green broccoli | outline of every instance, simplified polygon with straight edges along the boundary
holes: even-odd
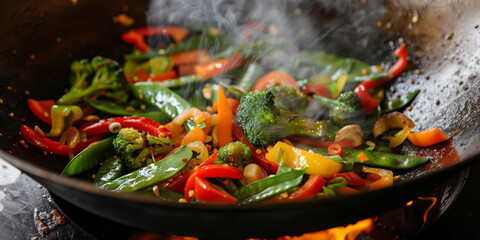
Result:
[[[306,96],[298,92],[294,89],[290,87],[285,86],[281,88],[274,87],[258,93],[258,91],[249,93],[241,99],[238,109],[237,118],[239,124],[243,129],[250,143],[256,146],[267,147],[286,137],[293,135],[315,137],[324,137],[326,133],[326,123],[324,122],[311,120],[299,114],[298,114],[307,104]]]
[[[355,123],[365,118],[365,114],[360,101],[354,92],[344,92],[339,95],[337,99],[331,99],[315,95],[312,97],[316,100],[330,109],[329,116],[333,123],[342,126]]]
[[[99,57],[95,57],[89,62],[85,60],[74,61],[71,65],[71,72],[72,72],[70,80],[72,86],[69,91],[60,98],[57,102],[59,104],[65,104],[67,105],[74,104],[80,101],[85,97],[93,95],[101,90],[112,91],[120,91],[125,85],[125,81],[122,68],[118,63],[110,59]]]
[[[143,132],[140,132],[132,128],[122,128],[113,141],[113,145],[115,150],[128,169],[132,171],[153,163],[155,155],[165,154],[173,150],[174,146],[169,138],[161,138],[155,137]]]
[[[234,166],[238,168],[243,172],[243,167],[247,164],[245,163],[251,162],[251,158],[252,154],[251,149],[245,144],[241,142],[237,141],[238,142],[232,142],[219,149],[217,157],[214,163],[217,164],[228,164]]]

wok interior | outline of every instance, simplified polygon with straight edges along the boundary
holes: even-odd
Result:
[[[478,156],[480,147],[480,116],[478,98],[480,88],[478,79],[480,56],[478,20],[475,16],[480,8],[480,3],[472,0],[457,3],[430,1],[419,3],[415,1],[388,1],[384,3],[369,1],[364,5],[359,1],[328,1],[308,3],[309,17],[318,33],[319,48],[347,57],[354,57],[372,64],[395,61],[392,54],[394,47],[399,45],[398,39],[402,37],[408,46],[410,61],[407,72],[402,74],[389,89],[388,95],[392,96],[420,89],[420,93],[412,104],[413,110],[404,112],[416,123],[416,131],[438,126],[448,134],[457,134],[450,142],[419,152],[425,154],[443,156],[459,155],[451,160],[464,165]],[[6,37],[0,51],[0,95],[4,102],[0,107],[1,134],[0,145],[2,149],[31,164],[19,163],[19,159],[7,157],[8,161],[19,167],[28,166],[27,173],[35,175],[31,170],[37,167],[58,173],[65,167],[65,158],[51,155],[33,147],[26,149],[18,143],[20,124],[45,126],[29,112],[26,102],[27,98],[43,99],[56,98],[69,86],[67,79],[71,61],[101,55],[122,61],[123,55],[130,51],[130,47],[120,41],[120,36],[127,28],[113,22],[113,16],[124,13],[135,18],[135,28],[146,25],[144,10],[148,8],[148,2],[144,1],[133,4],[129,1],[118,1],[106,3],[93,1],[80,1],[75,5],[68,1],[52,1],[39,3],[35,1],[19,1],[7,3],[1,2],[0,6],[7,14],[2,15],[4,24],[0,28],[0,33]],[[404,181],[413,182],[435,169],[442,168],[442,163],[428,168],[423,168],[405,176]],[[401,150],[406,153],[418,153],[417,149],[407,146]],[[157,23],[155,16],[149,16],[148,23]],[[88,195],[103,194],[99,191],[88,190]],[[417,23],[412,22],[413,15],[420,17]],[[38,180],[46,179],[43,174]],[[382,26],[378,27],[376,22],[381,22]],[[385,27],[390,22],[390,28]],[[413,85],[409,79],[414,79]]]

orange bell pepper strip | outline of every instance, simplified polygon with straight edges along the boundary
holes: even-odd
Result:
[[[409,133],[407,137],[410,142],[415,145],[420,147],[424,147],[434,145],[441,142],[445,141],[449,139],[439,128],[433,128],[427,130],[415,133]]]
[[[181,144],[187,144],[198,141],[204,143],[206,142],[206,138],[207,136],[201,128],[197,126],[187,133],[183,139],[182,138]]]
[[[203,112],[196,108],[191,108],[186,110],[185,110],[172,120],[172,122],[178,125],[182,125],[187,119],[192,118],[193,118],[194,122],[198,124],[204,121],[205,119]]]
[[[55,103],[53,100],[36,100],[29,98],[27,101],[30,111],[38,118],[44,122],[50,125],[52,124],[52,122],[50,114],[50,110]]]
[[[169,55],[170,60],[171,59],[174,66],[190,64],[201,63],[208,62],[210,59],[207,51],[203,49],[199,49],[195,50],[192,50]]]
[[[205,118],[204,122],[206,126],[203,130],[206,135],[210,132],[211,126],[211,121],[212,117],[211,114],[205,111],[203,111],[204,118]]]
[[[320,192],[321,191],[323,186],[325,185],[326,181],[322,176],[318,175],[310,175],[308,180],[303,185],[288,196],[288,200],[299,200],[310,199],[316,196],[316,194]]]
[[[232,111],[230,107],[223,91],[221,87],[219,87],[218,90],[218,131],[219,143],[219,147],[222,147],[233,141],[232,134],[232,126],[233,116]]]
[[[258,79],[252,87],[252,91],[262,91],[278,84],[284,86],[290,86],[294,88],[298,91],[300,91],[296,80],[288,74],[280,71],[273,71]]]
[[[194,67],[194,71],[197,76],[201,78],[210,78],[218,75],[223,74],[232,69],[234,69],[238,67],[242,64],[243,60],[242,55],[238,53],[235,53],[234,55],[229,58],[212,61],[212,62],[204,64],[199,64]]]

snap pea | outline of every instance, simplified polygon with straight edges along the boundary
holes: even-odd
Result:
[[[169,179],[179,173],[183,168],[187,166],[194,153],[184,145],[175,152],[166,157],[160,161],[151,164],[125,175],[120,177],[101,186],[102,188],[114,191],[118,191],[131,192],[141,190]]]
[[[141,192],[142,193],[149,196],[158,197],[169,201],[178,202],[178,200],[184,197],[183,195],[168,189],[164,188],[158,188],[158,196],[155,192],[152,187],[150,187]]]
[[[247,66],[246,66],[242,74],[239,75],[238,86],[239,87],[246,90],[250,90],[251,88],[258,79],[262,76],[264,72],[263,69],[260,64],[256,63],[253,63]]]
[[[167,115],[172,119],[173,119],[177,116],[182,112],[192,107],[190,103],[171,90],[158,84],[154,83],[143,82],[139,82],[132,86],[132,91],[135,96],[142,99],[156,107]],[[184,125],[186,130],[189,131],[198,125],[202,129],[206,127],[205,123],[203,122],[197,125],[192,119],[187,119]]]
[[[293,42],[292,39],[284,38],[271,38],[273,39],[260,40],[247,43],[233,47],[228,48],[225,50],[217,54],[212,57],[214,59],[222,59],[230,57],[236,53],[240,53],[244,59],[248,60],[253,59],[257,59],[276,50],[281,48],[282,46],[291,44]]]
[[[206,82],[210,81],[210,79],[200,78],[195,75],[190,75],[186,76],[182,76],[175,79],[171,79],[163,81],[162,81],[161,85],[165,87],[169,88],[173,90],[188,88],[189,87],[193,89],[197,89],[197,86]]]
[[[293,189],[301,183],[305,169],[299,170],[294,170],[263,179],[250,184],[244,186],[233,192],[233,195],[236,196],[241,204],[255,202],[260,201],[287,191]]]
[[[396,99],[389,101],[383,101],[381,105],[382,113],[386,113],[394,111],[402,108],[412,101],[415,97],[420,91],[421,90],[416,90],[416,91],[408,93],[408,94],[402,96],[398,99]]]
[[[67,165],[63,171],[61,175],[67,176],[71,176],[79,174],[91,169],[98,165],[102,161],[105,159],[105,154],[114,151],[112,143],[114,136],[110,137],[102,140],[88,147],[74,157]]]
[[[123,162],[120,159],[116,158],[110,158],[106,160],[105,160],[98,170],[95,177],[94,183],[96,186],[100,186],[121,176],[124,166]]]
[[[378,167],[395,170],[404,170],[417,167],[431,160],[431,157],[423,157],[411,156],[382,152],[371,151],[354,149],[343,148],[343,152],[342,156],[343,160],[348,161],[353,161],[353,162],[375,167]],[[313,151],[322,155],[328,156],[328,148],[307,148]],[[362,162],[357,156],[362,153],[363,153],[367,156],[369,160]]]

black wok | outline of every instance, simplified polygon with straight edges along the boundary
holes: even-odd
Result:
[[[131,47],[122,43],[119,37],[127,28],[113,22],[112,18],[122,12],[135,17],[135,27],[146,25],[144,15],[148,2],[116,1],[80,1],[76,4],[63,0],[46,2],[30,1],[1,1],[0,6],[2,10],[0,32],[3,39],[0,49],[0,96],[3,102],[0,106],[0,156],[34,178],[58,196],[86,210],[124,224],[165,233],[197,236],[207,238],[225,238],[266,237],[297,234],[327,228],[380,214],[403,204],[445,182],[447,178],[459,173],[480,156],[480,107],[479,103],[480,83],[478,79],[480,58],[479,2],[474,0],[458,2],[442,1],[397,1],[376,2],[346,1],[340,4],[330,0],[312,5],[311,19],[322,31],[329,24],[338,24],[318,40],[329,50],[344,56],[355,57],[373,64],[393,59],[391,52],[400,37],[409,44],[410,62],[406,73],[402,74],[388,92],[391,96],[419,88],[421,92],[412,104],[413,110],[404,112],[417,124],[416,130],[423,130],[435,126],[454,136],[451,141],[421,150],[408,146],[401,149],[405,153],[433,155],[439,159],[425,167],[405,175],[393,187],[351,196],[301,202],[239,206],[199,205],[182,204],[133,194],[106,192],[85,181],[58,175],[66,163],[64,158],[51,155],[33,147],[26,149],[19,142],[19,126],[24,123],[30,126],[42,124],[29,112],[26,101],[29,97],[37,99],[57,98],[68,86],[68,71],[71,60],[101,55],[121,60]],[[412,16],[419,16],[419,22],[412,22]]]

